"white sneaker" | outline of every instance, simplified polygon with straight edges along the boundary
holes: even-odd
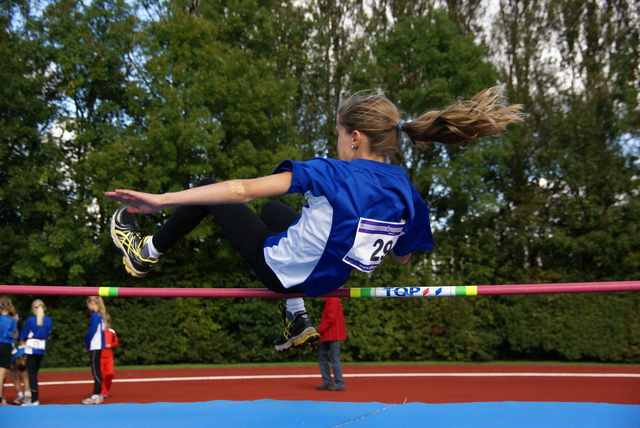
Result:
[[[38,400],[34,401],[33,401],[29,398],[28,398],[20,405],[23,406],[39,406],[40,404]]]
[[[82,404],[89,405],[96,404],[100,404],[103,402],[103,398],[101,395],[95,394],[91,396],[83,400],[82,399]]]
[[[15,405],[21,405],[24,401],[25,403],[25,398],[22,396],[20,396],[16,398],[13,403]]]

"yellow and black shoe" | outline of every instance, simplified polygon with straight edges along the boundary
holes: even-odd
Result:
[[[287,312],[285,308],[281,307],[284,317],[284,334],[275,340],[275,350],[278,352],[290,351],[308,345],[319,340],[320,335],[315,328],[311,319],[307,312],[301,311],[294,314]]]
[[[152,270],[158,259],[151,259],[145,258],[141,255],[140,251],[151,237],[151,235],[140,229],[136,222],[134,215],[126,211],[126,207],[119,207],[112,216],[111,225],[111,236],[114,243],[123,253],[123,262],[127,271],[133,276],[138,277],[142,277]]]

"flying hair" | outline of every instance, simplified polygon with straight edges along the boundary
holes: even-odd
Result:
[[[372,151],[386,157],[390,156],[398,150],[401,132],[404,132],[414,145],[423,149],[432,147],[437,143],[449,146],[453,146],[489,135],[497,136],[505,132],[508,124],[525,120],[521,104],[506,105],[506,99],[500,87],[492,87],[479,93],[469,100],[461,100],[440,110],[427,111],[412,121],[403,121],[401,111],[383,95],[365,91],[357,92],[341,104],[338,110],[338,122],[350,132],[357,130],[368,136]]]
[[[524,117],[521,104],[506,105],[506,99],[500,87],[492,87],[477,94],[470,100],[459,100],[454,104],[443,108],[445,109],[426,112],[415,120],[404,124],[403,129],[414,145],[422,148],[431,147],[436,143],[452,146],[487,136],[498,136],[504,133],[508,124],[523,121]]]

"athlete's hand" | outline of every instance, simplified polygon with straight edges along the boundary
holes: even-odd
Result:
[[[144,213],[148,214],[157,212],[165,208],[162,202],[163,195],[146,193],[123,189],[116,189],[115,191],[105,192],[105,196],[129,206],[126,210],[131,213]]]

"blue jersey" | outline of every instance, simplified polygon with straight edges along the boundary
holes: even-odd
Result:
[[[103,349],[104,339],[104,327],[103,317],[97,312],[92,312],[91,317],[90,325],[87,334],[85,338],[85,348],[90,351],[99,350]]]
[[[14,338],[13,333],[17,332],[16,322],[15,319],[7,315],[0,314],[0,343],[3,343],[13,345]]]
[[[20,339],[25,341],[26,346],[25,350],[26,354],[32,354],[41,355],[45,353],[46,345],[46,341],[50,336],[53,324],[51,318],[44,315],[42,325],[38,326],[36,317],[32,317],[27,320],[23,329],[20,335]]]
[[[302,193],[309,202],[303,209],[301,216],[287,231],[266,239],[264,246],[265,260],[286,288],[300,285],[307,295],[314,297],[336,289],[346,283],[353,268],[369,273],[378,266],[385,255],[393,249],[395,254],[401,256],[417,251],[431,251],[433,244],[428,208],[410,181],[402,167],[364,159],[348,161],[320,158],[316,158],[306,162],[283,161],[274,172],[292,171],[292,183],[287,193]]]

